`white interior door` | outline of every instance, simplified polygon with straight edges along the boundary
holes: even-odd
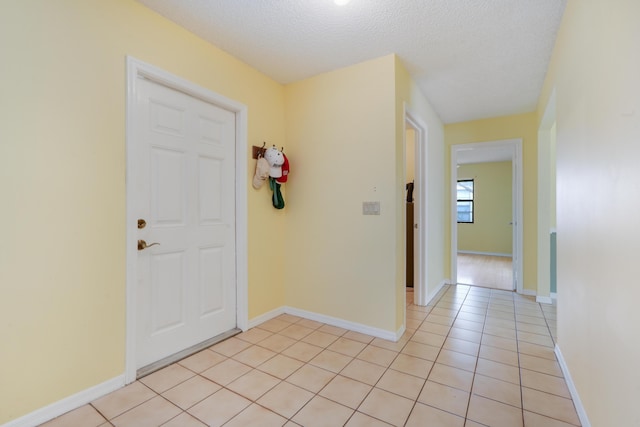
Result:
[[[135,192],[135,207],[138,217],[147,224],[138,230],[138,239],[154,246],[138,247],[136,307],[136,368],[141,368],[236,327],[235,175],[235,114],[229,111],[149,80],[138,77],[134,112]]]

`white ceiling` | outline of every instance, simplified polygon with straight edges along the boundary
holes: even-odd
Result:
[[[345,6],[338,6],[331,0],[137,0],[281,83],[294,82],[322,73],[393,53],[398,55],[444,122],[451,123],[534,111],[537,103],[566,0],[353,0]]]

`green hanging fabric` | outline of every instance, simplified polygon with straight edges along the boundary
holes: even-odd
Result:
[[[280,190],[281,184],[277,182],[275,178],[270,178],[270,187],[273,192],[272,201],[274,208],[279,209],[284,208],[285,204],[283,197]]]

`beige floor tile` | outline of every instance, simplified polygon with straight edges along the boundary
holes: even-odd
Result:
[[[520,365],[522,368],[555,376],[559,377],[563,377],[561,369],[558,362],[543,358],[528,355],[520,354]]]
[[[406,331],[404,335],[396,342],[383,339],[379,338],[374,338],[368,346],[373,346],[378,347],[392,351],[397,352],[401,351],[409,340],[410,336],[412,335],[414,331]]]
[[[503,319],[491,317],[488,317],[485,323],[485,327],[496,327],[508,329],[516,329],[516,326],[512,319]]]
[[[412,320],[422,321],[427,317],[428,313],[421,311],[414,310],[410,308],[407,308],[406,313],[407,320],[408,319],[414,319]]]
[[[319,392],[336,374],[330,371],[308,364],[302,367],[285,380],[290,383],[314,393]]]
[[[313,329],[315,330],[320,328],[320,327],[324,326],[324,323],[308,319],[303,319],[297,322],[298,325]]]
[[[477,361],[477,356],[472,356],[454,351],[444,349],[440,351],[440,352],[436,361],[438,363],[454,367],[472,372],[474,373]]]
[[[216,426],[220,426],[235,416],[251,404],[249,400],[225,389],[222,389],[205,399],[188,410],[189,413],[203,422],[212,427]]]
[[[478,374],[474,378],[472,393],[483,397],[511,405],[511,406],[520,407],[522,406],[521,399],[521,390],[519,385],[504,381]]]
[[[388,427],[392,425],[359,412],[355,412],[349,420],[345,425],[345,427]]]
[[[548,347],[521,341],[518,341],[518,349],[519,353],[543,358],[554,361],[557,360],[553,348]]]
[[[256,344],[259,346],[268,349],[274,352],[279,353],[283,351],[291,346],[297,342],[297,341],[288,337],[278,334],[274,334]]]
[[[500,348],[482,345],[480,349],[479,357],[485,359],[514,366],[519,366],[519,362],[518,353],[513,351],[505,350]]]
[[[416,357],[431,361],[435,361],[437,358],[440,351],[439,347],[418,343],[419,342],[409,341],[402,350],[401,354],[404,354]]]
[[[272,332],[263,329],[257,328],[252,328],[235,336],[239,339],[255,344],[267,338],[273,334]]]
[[[199,420],[191,415],[185,412],[183,412],[166,423],[161,425],[164,427],[207,427],[207,425],[203,423]]]
[[[470,393],[451,387],[431,381],[427,381],[419,396],[418,401],[425,404],[460,416],[465,417],[468,405]]]
[[[291,322],[286,321],[275,318],[262,323],[256,327],[270,332],[277,333],[290,326]]]
[[[468,371],[436,363],[430,373],[428,380],[452,387],[469,392],[471,389],[473,378],[473,373]]]
[[[154,426],[158,426],[170,420],[182,412],[179,408],[160,396],[149,400],[109,421],[116,427],[125,427]]]
[[[465,304],[459,309],[460,313],[469,313],[481,315],[486,316],[487,310],[486,306],[478,306],[475,304]]]
[[[279,379],[258,370],[253,370],[227,385],[227,388],[250,400],[255,401],[260,397],[279,383]]]
[[[548,326],[536,325],[525,323],[518,322],[516,325],[517,330],[520,332],[525,332],[542,335],[546,336],[550,335]]]
[[[306,427],[331,427],[344,425],[354,412],[354,410],[335,402],[319,396],[316,396],[311,400],[293,417],[293,421]]]
[[[520,379],[519,368],[486,359],[479,358],[475,373],[510,382],[519,385],[520,383]]]
[[[576,425],[580,424],[575,408],[571,399],[567,399],[562,397],[523,387],[522,391],[523,395],[523,405],[525,410],[568,423]]]
[[[197,353],[178,362],[181,365],[194,372],[199,373],[225,360],[227,357],[213,351],[206,349]]]
[[[341,336],[348,332],[346,329],[330,325],[325,324],[319,328],[320,331],[332,334],[337,336]]]
[[[294,344],[282,352],[283,355],[299,360],[306,363],[312,359],[323,350],[323,348],[299,341]]]
[[[496,327],[498,326],[488,326],[483,329],[484,334],[487,334],[510,339],[517,339],[517,334],[515,329]]]
[[[68,427],[73,426],[98,427],[107,421],[93,406],[87,404],[54,419],[41,425],[41,427]]]
[[[371,336],[366,334],[365,334],[353,331],[349,331],[343,335],[343,338],[349,339],[360,342],[365,344],[369,344],[375,338]]]
[[[516,352],[518,351],[518,347],[517,340],[513,339],[504,338],[488,334],[483,334],[482,339],[482,345],[500,348],[504,350]]]
[[[475,322],[467,320],[461,319],[456,319],[456,320],[453,325],[453,326],[458,328],[465,329],[478,332],[482,332],[484,327],[484,323]]]
[[[460,311],[457,316],[458,320],[459,319],[476,322],[479,323],[484,323],[487,317],[483,314],[479,314]]]
[[[449,337],[468,341],[476,343],[480,343],[482,338],[482,332],[472,331],[455,327],[450,329]]]
[[[467,418],[473,421],[493,427],[523,427],[522,409],[518,408],[502,403],[476,395],[472,395],[470,400]]]
[[[215,352],[225,356],[230,357],[251,346],[252,344],[246,341],[241,340],[235,337],[232,337],[228,339],[214,345],[209,348]]]
[[[331,380],[321,391],[319,394],[322,396],[356,410],[373,387],[364,383],[339,375]]]
[[[473,356],[477,356],[479,351],[480,346],[478,343],[474,343],[470,341],[463,340],[451,337],[449,337],[443,345],[443,349],[449,350]]]
[[[405,323],[407,332],[408,331],[414,331],[418,329],[422,323],[422,320],[413,319],[411,318],[407,318]]]
[[[448,326],[433,323],[425,320],[422,324],[418,329],[422,331],[429,332],[445,336],[447,336],[451,328]]]
[[[300,340],[315,331],[311,328],[296,324],[293,324],[280,331],[279,330],[279,334],[296,340]]]
[[[262,347],[254,345],[237,354],[232,358],[235,360],[249,366],[256,367],[260,365],[276,355],[276,353],[272,351]]]
[[[303,318],[298,316],[286,313],[285,313],[276,317],[276,319],[291,323],[296,323],[302,320]]]
[[[570,392],[564,379],[556,376],[544,374],[526,369],[521,369],[521,374],[522,386],[567,398],[571,398]]]
[[[545,346],[552,348],[554,347],[554,343],[552,339],[549,335],[541,335],[532,333],[524,332],[518,332],[517,338],[520,341],[528,342],[534,344]]]
[[[422,427],[426,426],[435,427],[463,427],[465,423],[465,419],[464,418],[418,402],[413,409],[405,426],[408,427]]]
[[[355,380],[363,382],[370,385],[375,385],[385,371],[384,367],[372,363],[357,359],[354,359],[350,364],[345,367],[341,373],[341,375],[348,377]]]
[[[524,411],[524,419],[525,427],[573,427],[574,425],[550,418],[537,414],[528,411]]]
[[[376,387],[399,395],[414,400],[416,400],[425,382],[425,379],[421,378],[391,369],[388,369],[383,375],[376,385]]]
[[[225,424],[225,427],[245,427],[249,426],[272,427],[279,427],[284,425],[287,420],[283,417],[261,406],[254,403],[245,409]]]
[[[458,310],[444,309],[435,307],[432,311],[431,309],[430,315],[435,315],[447,317],[451,318],[455,318],[458,312]]]
[[[332,372],[337,373],[341,371],[353,358],[330,350],[324,350],[311,360],[309,364],[319,367]]]
[[[328,349],[351,357],[354,357],[362,351],[367,345],[366,343],[356,340],[351,339],[345,336],[338,338],[333,343],[328,346]]]
[[[221,387],[217,384],[200,376],[195,376],[182,383],[166,391],[162,394],[165,398],[184,410],[185,410],[219,390]]]
[[[317,331],[313,331],[304,337],[302,341],[319,347],[326,348],[332,344],[332,343],[338,339],[338,337],[332,334],[329,334],[325,332]]]
[[[92,404],[103,416],[109,420],[138,405],[156,396],[157,394],[140,382],[137,381],[92,402]]]
[[[412,336],[410,340],[416,342],[437,347],[441,347],[444,343],[446,339],[445,336],[418,330]]]
[[[359,408],[358,411],[379,419],[395,426],[402,426],[406,421],[414,404],[414,401],[388,392],[380,389],[374,388],[366,398]]]
[[[280,379],[284,379],[291,375],[294,372],[304,365],[304,363],[298,360],[282,355],[276,355],[258,367],[257,369],[276,377]]]
[[[173,364],[140,379],[140,381],[157,393],[161,393],[176,385],[185,381],[195,375],[192,371],[178,364]]]
[[[401,353],[396,358],[390,367],[392,369],[425,379],[427,378],[433,366],[433,362],[420,358]]]
[[[487,319],[504,319],[508,320],[515,321],[515,315],[513,311],[507,311],[491,309],[487,311]]]
[[[271,410],[288,419],[292,417],[296,413],[315,395],[308,391],[287,382],[282,382],[268,392],[257,401],[257,403]]]
[[[436,314],[435,315],[433,311],[426,317],[426,321],[433,323],[449,326],[451,326],[455,320],[455,316],[441,316]],[[438,309],[433,309],[436,310]]]
[[[398,353],[393,351],[374,346],[375,345],[369,345],[359,353],[356,358],[362,360],[382,366],[387,367],[393,362]]]
[[[243,364],[232,359],[228,359],[202,372],[201,375],[223,386],[225,386],[246,373],[252,369],[250,366]]]

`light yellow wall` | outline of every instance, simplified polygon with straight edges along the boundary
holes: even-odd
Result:
[[[492,162],[460,165],[458,169],[458,180],[474,179],[474,222],[469,224],[459,223],[457,233],[459,251],[465,251],[507,255],[512,255],[512,227],[510,223],[512,219],[512,162]]]
[[[425,187],[426,201],[426,223],[422,224],[426,238],[426,252],[421,262],[425,267],[426,299],[433,297],[446,280],[445,248],[445,226],[449,222],[445,211],[448,198],[445,185],[445,144],[443,124],[427,99],[410,76],[400,59],[396,56],[396,121],[398,125],[396,139],[401,138],[404,131],[404,111],[405,105],[426,129],[424,153],[426,165],[424,172],[424,182],[420,183]],[[405,232],[405,226],[402,193],[398,193],[397,206],[399,210],[398,216],[404,220],[398,222],[397,235],[402,236]],[[399,239],[397,251],[404,261],[405,243],[404,239]],[[402,269],[398,270],[398,282],[404,284],[405,276],[405,267],[401,265]],[[398,152],[398,167],[402,168],[403,156]],[[397,186],[403,186],[401,173],[397,178]],[[397,288],[399,294],[405,294],[404,285]],[[398,317],[396,322],[401,323],[403,319]],[[398,310],[398,315],[403,312]],[[402,300],[400,296],[396,299]],[[401,144],[397,147],[402,148]]]
[[[0,192],[3,206],[0,210],[0,337],[0,424],[115,377],[124,373],[125,347],[125,55],[131,55],[249,106],[248,145],[261,144],[262,140],[281,144],[284,140],[284,90],[282,86],[133,1],[23,0],[3,2],[0,7],[0,117]],[[268,190],[248,190],[250,318],[283,305],[282,261],[284,214],[271,208]],[[249,175],[253,175],[254,164],[247,153]]]
[[[293,162],[287,202],[288,210],[284,277],[287,284],[287,305],[395,332],[395,245],[396,200],[395,141],[394,57],[390,55],[288,85],[285,90],[288,151]],[[363,216],[362,205],[363,201],[380,201],[380,216]]]
[[[451,145],[469,143],[521,138],[523,142],[523,275],[523,286],[526,291],[535,291],[537,287],[537,133],[538,129],[537,112],[445,125],[446,161],[447,188],[449,188]],[[450,224],[447,220],[447,234],[446,247],[447,265],[450,270],[451,235]],[[451,215],[449,202],[446,203],[447,217]],[[447,194],[448,200],[451,195]]]
[[[638,193],[640,146],[640,58],[638,54],[640,3],[635,0],[614,0],[606,2],[588,1],[569,1],[567,6],[538,108],[541,116],[552,91],[556,91],[557,238],[558,320],[558,344],[592,426],[640,426],[640,391],[637,364],[640,359],[640,311],[635,307],[640,298],[636,267],[640,246],[637,219],[640,203]]]

